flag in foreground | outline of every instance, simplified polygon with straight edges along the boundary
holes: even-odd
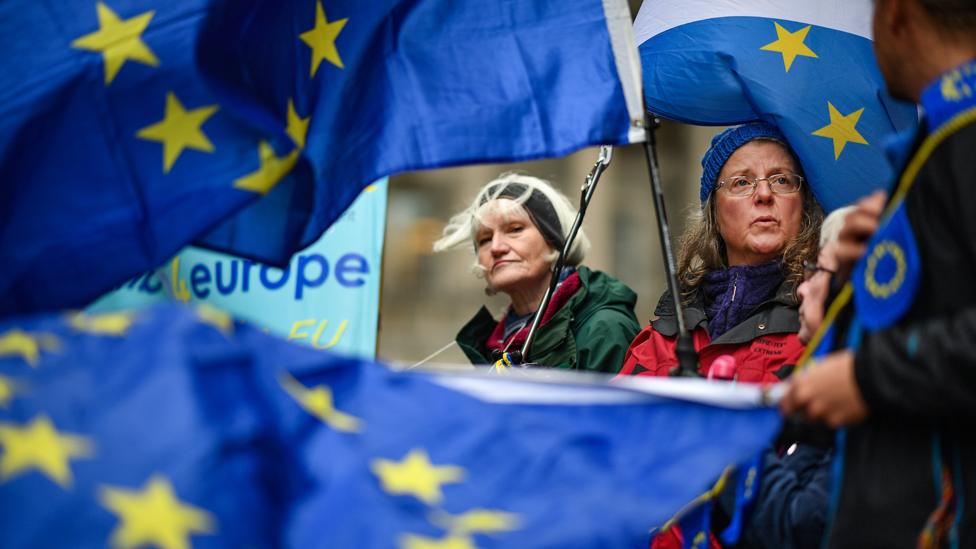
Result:
[[[0,204],[0,314],[80,306],[132,276],[160,266],[180,248],[194,240],[210,248],[283,266],[293,253],[313,243],[370,182],[401,171],[488,161],[511,161],[565,154],[587,145],[628,143],[642,138],[638,63],[624,0],[494,4],[457,0],[357,2],[346,0],[198,0],[156,4],[131,0],[66,0],[54,8],[26,0],[10,0],[0,8]]]
[[[130,313],[95,316],[48,316],[0,324],[0,546],[222,546],[427,547],[634,546],[646,543],[650,532],[711,485],[728,464],[743,462],[767,444],[780,426],[777,411],[757,406],[758,388],[713,386],[698,380],[649,380],[624,387],[604,385],[581,375],[548,379],[398,373],[376,363],[348,360],[278,340],[209,310],[167,306]]]
[[[810,2],[783,0],[645,0],[634,23],[642,64],[648,109],[665,117],[696,124],[727,125],[761,119],[778,125],[801,160],[805,174],[822,206],[829,212],[877,189],[887,189],[894,174],[884,148],[898,133],[911,131],[918,125],[915,106],[889,98],[873,55],[870,32],[871,4],[870,0],[837,0]]]

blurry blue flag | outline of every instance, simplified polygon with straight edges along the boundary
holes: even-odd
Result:
[[[896,208],[888,214],[868,242],[864,256],[855,264],[851,278],[854,302],[860,324],[870,331],[881,329],[893,324],[909,311],[915,302],[916,293],[921,282],[921,257],[908,216],[904,200],[898,200]]]
[[[0,246],[0,314],[80,306],[129,277],[159,266],[190,241],[232,254],[284,266],[291,254],[313,243],[368,184],[385,175],[408,170],[490,161],[509,161],[565,154],[587,145],[626,143],[641,139],[639,68],[624,0],[489,4],[457,0],[360,2],[348,0],[198,0],[154,4],[139,0],[67,0],[54,5],[21,0],[0,3]]]
[[[799,157],[814,192],[824,209],[829,211],[852,202],[876,189],[887,189],[894,174],[884,149],[900,132],[911,132],[917,125],[917,111],[913,105],[891,99],[884,90],[884,83],[874,58],[870,36],[871,0],[836,0],[809,2],[778,0],[644,0],[634,24],[640,51],[648,109],[665,117],[694,124],[726,125],[761,119],[778,125]]]
[[[775,409],[759,406],[758,387],[729,387],[696,380],[626,380],[623,386],[605,386],[605,378],[400,373],[371,362],[349,360],[273,338],[210,310],[169,305],[130,313],[78,316],[47,316],[0,324],[0,546],[129,546],[504,547],[546,546],[629,547],[646,543],[650,533],[713,484],[727,464],[744,461],[771,441],[781,422]]]

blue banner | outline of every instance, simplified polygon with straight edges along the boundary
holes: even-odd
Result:
[[[563,155],[589,145],[627,143],[642,139],[638,68],[625,0],[582,0],[493,4],[472,0],[379,0],[192,0],[156,3],[143,0],[63,0],[55,7],[30,0],[0,2],[0,211],[0,315],[83,306],[129,277],[158,267],[189,243],[284,267],[294,253],[313,244],[370,182],[397,172],[472,163],[512,161]]]
[[[348,359],[287,342],[214,311],[167,304],[134,312],[99,315],[43,315],[0,324],[0,547],[159,546],[163,547],[284,546],[355,547],[634,547],[646,544],[649,533],[713,484],[727,464],[742,462],[768,444],[781,425],[777,410],[760,405],[760,388],[707,383],[703,380],[637,379],[606,386],[606,378],[544,372],[501,376],[400,373],[370,361]]]
[[[388,183],[385,179],[367,188],[335,224],[313,245],[298,253],[284,270],[240,258],[196,248],[185,249],[158,272],[148,272],[129,281],[91,306],[90,312],[112,312],[159,302],[173,298],[180,301],[209,304],[289,340],[362,358],[374,358],[376,353],[386,206]]]

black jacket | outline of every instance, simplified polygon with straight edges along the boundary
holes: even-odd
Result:
[[[921,256],[921,282],[911,310],[894,326],[865,336],[855,355],[854,376],[871,413],[865,422],[847,430],[839,504],[831,531],[830,547],[915,547],[918,535],[939,501],[941,489],[934,478],[943,461],[953,468],[962,497],[962,511],[958,529],[960,547],[976,547],[976,398],[976,182],[976,123],[969,123],[939,144],[920,170],[906,198],[907,212]]]

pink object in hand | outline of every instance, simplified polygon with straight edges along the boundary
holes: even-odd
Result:
[[[737,367],[736,359],[732,356],[728,355],[721,355],[714,360],[711,365],[707,377],[710,380],[714,379],[721,380],[734,380]]]

